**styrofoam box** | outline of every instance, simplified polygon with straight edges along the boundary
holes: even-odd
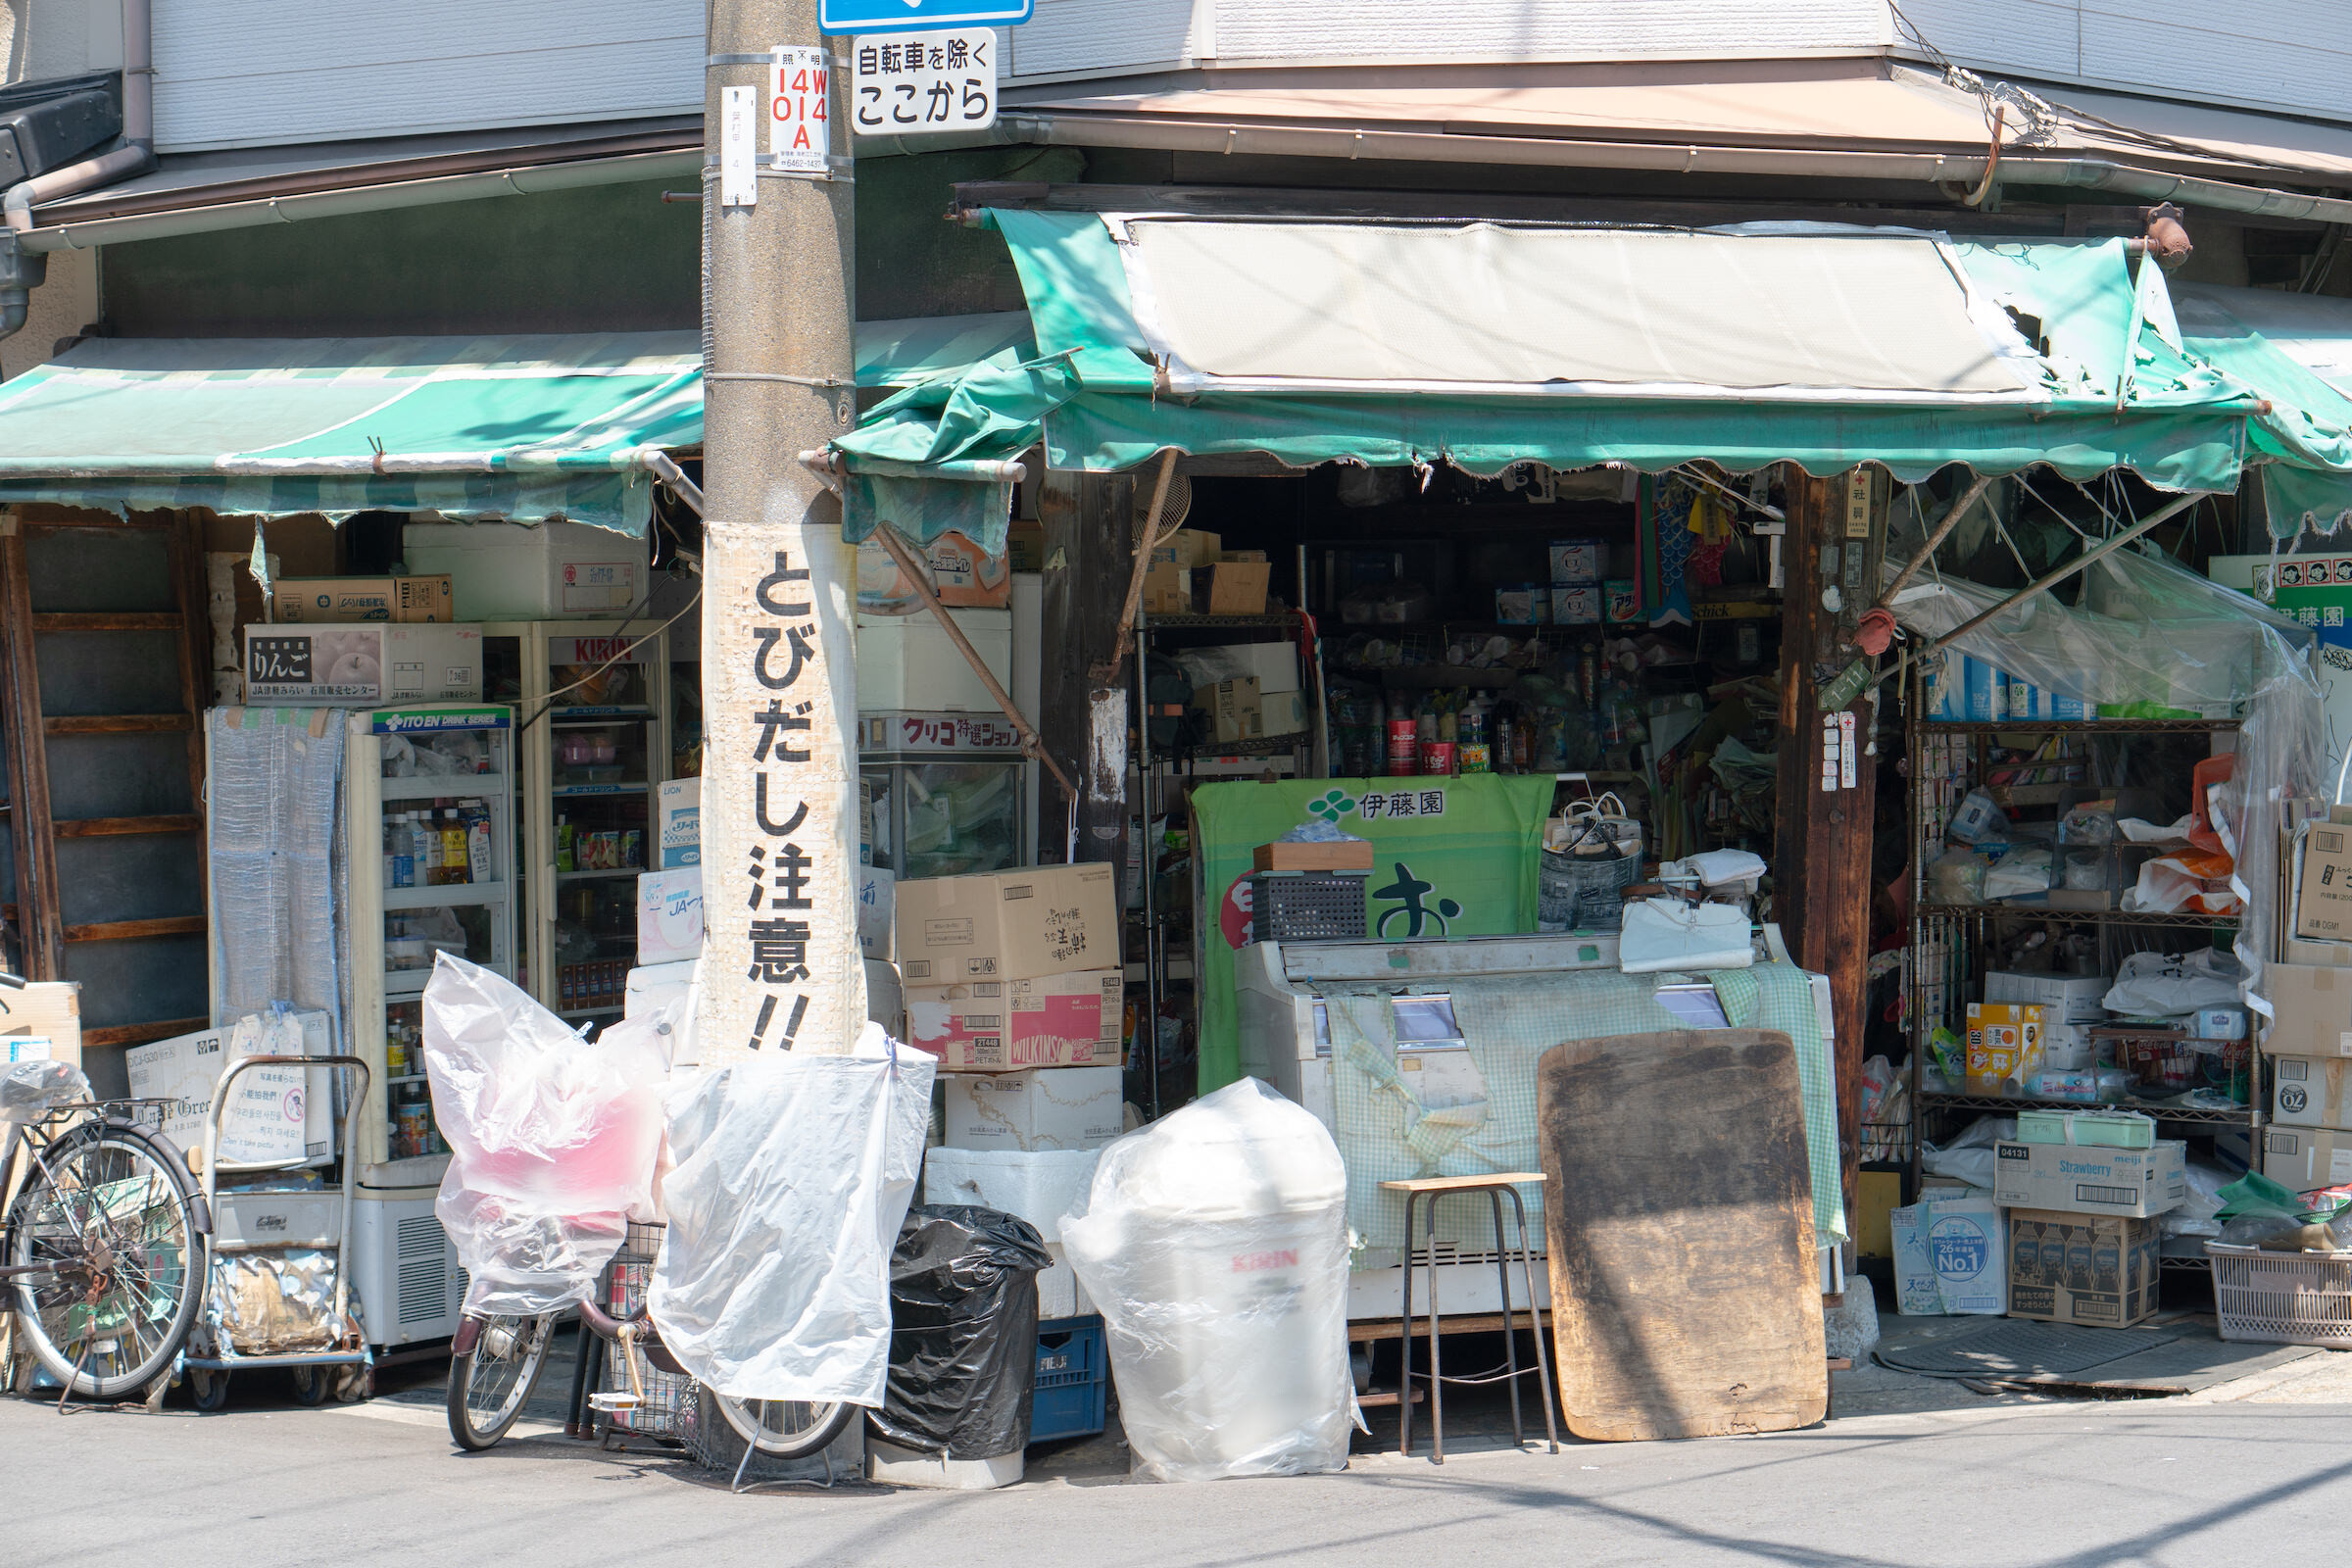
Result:
[[[1046,1067],[1000,1073],[955,1073],[945,1078],[946,1141],[957,1149],[1034,1152],[1099,1150],[1123,1134],[1122,1069],[1112,1066]]]
[[[580,523],[552,521],[533,526],[490,522],[475,524],[407,524],[403,537],[403,553],[410,574],[447,573],[452,579],[456,621],[618,617],[632,609],[645,590],[649,574],[647,544],[613,531]]]
[[[1038,1317],[1041,1322],[1095,1313],[1096,1307],[1068,1262],[1065,1249],[1057,1243],[1047,1243],[1045,1249],[1054,1261],[1051,1267],[1036,1276],[1038,1296]]]
[[[928,1150],[924,1161],[924,1201],[933,1204],[979,1205],[1009,1213],[1032,1224],[1049,1245],[1059,1245],[1059,1220],[1087,1195],[1099,1155],[1099,1151],[1047,1151],[1029,1154],[1018,1151],[969,1150],[944,1147]]]
[[[898,617],[861,615],[856,617],[857,695],[860,711],[1001,711],[998,705],[932,614]],[[949,612],[996,680],[1009,691],[1011,676],[1011,611],[972,609]]]

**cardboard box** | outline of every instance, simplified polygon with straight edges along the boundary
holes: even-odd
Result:
[[[2352,968],[2289,963],[2265,964],[2261,984],[2276,1012],[2275,1027],[2263,1043],[2267,1053],[2304,1056],[2352,1056]]]
[[[2111,976],[2077,976],[1995,970],[1986,974],[1984,1000],[1988,1003],[2027,1004],[2043,1007],[2043,1022],[2050,1024],[2104,1024],[2108,1016],[2102,999],[2114,985]]]
[[[2339,941],[2352,940],[2352,829],[2331,823],[2312,823],[2304,834],[2294,930],[2297,938]]]
[[[1898,1309],[1902,1315],[2001,1315],[2006,1309],[2005,1235],[1998,1209],[1989,1198],[1975,1193],[1954,1198],[1925,1197],[1921,1202],[1893,1210],[1889,1215]]]
[[[1375,866],[1374,846],[1367,840],[1351,839],[1334,842],[1275,842],[1257,846],[1253,852],[1253,868],[1258,871],[1370,870]]]
[[[1027,1152],[1100,1150],[1123,1133],[1122,1070],[1116,1066],[1053,1067],[993,1074],[961,1074],[945,1077],[945,1141],[950,1148],[980,1151],[1001,1150]]]
[[[637,944],[636,963],[643,966],[691,960],[702,956],[705,938],[703,880],[699,865],[676,870],[641,873],[638,878]]]
[[[1304,733],[1312,728],[1312,711],[1302,692],[1295,690],[1261,695],[1263,731],[1268,738]]]
[[[1255,615],[1265,612],[1270,586],[1271,564],[1222,561],[1208,567],[1208,582],[1206,613],[1218,615]]]
[[[1593,539],[1552,540],[1549,545],[1550,584],[1555,587],[1578,585],[1596,585],[1601,581],[1607,547],[1600,541]]]
[[[1004,981],[976,981],[945,986],[908,986],[905,993],[910,1043],[941,1057],[941,1069],[951,1073],[998,1073],[1031,1068],[1114,1065],[1120,1060],[1123,989],[1121,969],[1102,970]]]
[[[950,529],[921,549],[938,600],[948,608],[1004,608],[1009,603],[1011,566],[1004,558],[989,558],[966,535]],[[898,563],[871,537],[858,546],[860,596],[879,594],[886,599],[912,599],[912,590],[901,584]]]
[[[1195,689],[1193,707],[1206,713],[1210,720],[1210,739],[1219,742],[1236,742],[1259,739],[1265,735],[1263,705],[1255,678],[1244,676],[1220,681],[1212,686]]]
[[[1215,564],[1223,554],[1221,537],[1217,534],[1196,529],[1181,529],[1165,542],[1155,547],[1152,552],[1152,564],[1163,564],[1185,568],[1209,566]]]
[[[371,621],[405,623],[450,622],[454,619],[451,578],[445,574],[407,576],[313,578],[283,578],[273,581],[270,619],[279,623],[351,623]]]
[[[80,982],[32,982],[20,989],[0,989],[0,1036],[33,1036],[50,1042],[46,1059],[61,1059],[81,1064],[81,1034],[79,1004]]]
[[[1899,1172],[1864,1169],[1857,1172],[1854,1222],[1855,1246],[1859,1256],[1891,1258],[1893,1254],[1890,1214],[1900,1203],[1902,1176]]]
[[[528,528],[502,523],[453,524],[406,523],[403,532],[403,561],[413,574],[446,574],[453,582],[455,618],[462,621],[612,617],[627,614],[647,589],[650,556],[648,542],[588,524],[551,520]]]
[[[2352,1075],[2352,1061],[2342,1057],[2303,1057],[2282,1056],[2271,1058],[2274,1089],[2273,1121],[2278,1124],[2339,1129],[2352,1124],[2345,1098],[2346,1078]]]
[[[1541,585],[1523,584],[1511,587],[1499,588],[1495,591],[1495,622],[1503,624],[1544,624],[1549,613],[1549,588]]]
[[[1192,572],[1189,568],[1155,561],[1147,570],[1143,593],[1143,607],[1147,613],[1154,615],[1177,615],[1193,613]]]
[[[2160,1226],[2151,1219],[2011,1208],[2007,1224],[2009,1317],[2110,1328],[2126,1327],[2153,1316],[2157,1309]]]
[[[2300,1193],[2352,1182],[2352,1132],[2322,1129],[2273,1127],[2263,1136],[2262,1174]]]
[[[221,1073],[232,1058],[263,1053],[259,1029],[240,1032],[233,1027],[197,1032],[127,1049],[124,1055],[131,1097],[172,1101],[162,1130],[200,1164],[206,1120]],[[322,1139],[329,1136],[328,1094],[310,1094],[311,1068],[258,1067],[241,1074],[231,1086],[232,1102],[222,1120],[217,1152],[221,1164],[298,1164],[310,1158],[309,1123],[318,1120]]]
[[[1554,586],[1550,591],[1550,620],[1552,624],[1571,625],[1598,625],[1602,619],[1601,590],[1596,583],[1573,586]]]
[[[1975,1094],[1999,1094],[2004,1084],[2021,1083],[2040,1067],[2040,1035],[2044,1014],[2042,1007],[2016,1004],[1969,1003],[1966,1009],[1966,1075],[1968,1092]]]
[[[350,625],[292,626],[250,623],[244,627],[246,702],[254,706],[348,706],[481,700],[483,675],[480,627],[473,625],[366,623]]]
[[[854,621],[858,702],[862,711],[959,712],[1001,713],[998,704],[933,615],[927,612],[906,616],[858,614]],[[951,610],[950,614],[999,684],[1010,691],[1012,631],[1010,610]]]
[[[703,781],[698,777],[661,782],[656,786],[656,870],[671,870],[700,864],[700,808]]]
[[[866,958],[888,960],[894,957],[893,940],[896,877],[891,870],[860,864],[858,872],[858,927],[862,954]]]
[[[2145,1218],[2163,1214],[2186,1200],[2185,1149],[2180,1141],[2159,1141],[2152,1150],[2003,1142],[1995,1145],[1993,1199],[2003,1206]]]
[[[1262,697],[1300,689],[1299,656],[1296,645],[1288,640],[1242,644],[1231,644],[1181,650],[1179,660],[1198,684],[1242,675],[1256,677]]]
[[[970,980],[1013,980],[1118,967],[1123,957],[1114,867],[1105,862],[1026,868],[963,877],[901,880],[896,887],[895,938],[903,973],[909,986],[954,984]]]

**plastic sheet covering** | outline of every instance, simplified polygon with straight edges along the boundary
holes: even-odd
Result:
[[[2310,662],[2318,634],[2253,599],[2128,546],[2084,567],[2079,609],[2045,593],[2032,597],[1948,645],[2043,691],[2152,717],[2181,710],[2204,716],[2241,715],[2233,775],[2219,788],[2226,841],[2238,851],[2230,885],[2245,906],[2234,949],[2246,971],[2245,1000],[2267,1020],[2273,1013],[2260,989],[2261,966],[2274,946],[2281,803],[2294,797],[2332,796],[2335,779],[2324,777],[2323,693]],[[2008,592],[1924,571],[1893,608],[1905,628],[1940,637],[2008,596]],[[1890,580],[1925,541],[1921,518],[1911,508],[1893,510],[1883,581]]]
[[[1038,1358],[1037,1274],[1053,1264],[1036,1228],[1011,1214],[977,1206],[917,1206],[907,1213],[892,1258],[890,1298],[893,1319],[887,1399],[871,1419],[876,1433],[895,1446],[956,1460],[979,1460],[1020,1452],[1028,1445],[1033,1388]]]
[[[731,1397],[884,1403],[890,1349],[889,1259],[917,1179],[928,1125],[935,1058],[910,1047],[898,1046],[869,1022],[853,1055],[796,1053],[739,1061],[674,1086],[666,1101],[672,1168],[662,1192],[669,1227],[647,1299],[665,1346],[695,1379]]]
[[[215,975],[213,1018],[226,1020],[269,1011],[273,1000],[326,1011],[339,1022],[345,1014],[336,951],[343,872],[337,847],[338,793],[346,743],[343,710],[231,708],[208,710],[208,841]]]
[[[1338,1149],[1319,1120],[1258,1080],[1244,1078],[1103,1150],[1084,1211],[1064,1216],[1060,1230],[1071,1266],[1104,1317],[1122,1420],[1138,1476],[1177,1482],[1345,1469],[1354,1406],[1348,1352],[1346,1174]]]
[[[214,1256],[211,1261],[212,1283],[205,1301],[206,1320],[217,1339],[243,1355],[274,1354],[333,1348],[341,1329],[332,1310],[335,1280],[335,1254],[327,1250],[292,1250]]]
[[[662,1131],[661,1094],[667,1062],[650,1030],[614,1028],[590,1044],[514,985],[487,969],[442,953],[422,998],[422,1037],[435,1119],[453,1152],[434,1209],[469,1275],[466,1308],[475,1313],[536,1315],[585,1299],[625,1235],[626,1215],[648,1209]]]
[[[40,1120],[55,1103],[91,1098],[89,1084],[80,1069],[63,1060],[27,1060],[0,1068],[0,1124],[26,1124]]]

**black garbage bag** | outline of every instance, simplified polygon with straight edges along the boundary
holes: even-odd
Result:
[[[967,1205],[916,1205],[909,1209],[892,1257],[892,1343],[885,1403],[869,1417],[876,1437],[901,1447],[959,1460],[990,1458],[1016,1452],[1027,1446],[1038,1347],[1036,1275],[1052,1265],[1039,1232],[1025,1221],[995,1209]]]

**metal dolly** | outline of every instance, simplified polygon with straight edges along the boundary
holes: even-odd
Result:
[[[1550,1452],[1558,1453],[1552,1387],[1527,1235],[1524,1202],[1516,1189],[1518,1183],[1544,1181],[1541,1173],[1507,1172],[1484,1176],[1442,1177],[1382,1181],[1381,1188],[1405,1194],[1406,1219],[1400,1338],[1399,1454],[1410,1457],[1413,1394],[1413,1231],[1415,1214],[1426,1198],[1428,1242],[1424,1250],[1429,1274],[1429,1383],[1434,1464],[1443,1465],[1443,1386],[1447,1380],[1463,1386],[1504,1381],[1509,1387],[1516,1444],[1526,1444],[1518,1383],[1524,1374],[1518,1365],[1509,1275],[1509,1253],[1500,1199],[1509,1196],[1518,1221],[1518,1254],[1528,1298],[1528,1314],[1535,1341],[1539,1384]],[[1502,1370],[1471,1377],[1445,1378],[1441,1373],[1435,1207],[1440,1197],[1485,1192],[1493,1210],[1506,1363]]]
[[[212,1355],[183,1354],[181,1364],[202,1379],[194,1387],[199,1408],[218,1409],[225,1399],[227,1374],[233,1370],[266,1367],[373,1367],[372,1356],[363,1335],[349,1317],[347,1257],[357,1167],[355,1135],[369,1084],[369,1067],[362,1057],[348,1054],[319,1055],[256,1054],[238,1058],[225,1068],[216,1086],[204,1125],[202,1187],[205,1203],[214,1217],[214,1232],[204,1264],[208,1309],[199,1319],[200,1331],[209,1327],[214,1256],[314,1248],[334,1253],[334,1289],[330,1315],[336,1348],[255,1355],[237,1353],[220,1334],[210,1334]],[[247,1070],[267,1066],[325,1067],[353,1073],[342,1129],[341,1193],[331,1246],[323,1246],[316,1229],[258,1241],[248,1234],[240,1212],[307,1198],[304,1194],[257,1193],[241,1198],[238,1189],[229,1189],[225,1204],[216,1183],[222,1166],[218,1156],[220,1122],[234,1078]],[[230,1172],[265,1171],[288,1168],[285,1162],[231,1163]],[[323,1375],[316,1386],[319,1397],[308,1397],[299,1379],[296,1394],[307,1402],[321,1402],[328,1385]]]

